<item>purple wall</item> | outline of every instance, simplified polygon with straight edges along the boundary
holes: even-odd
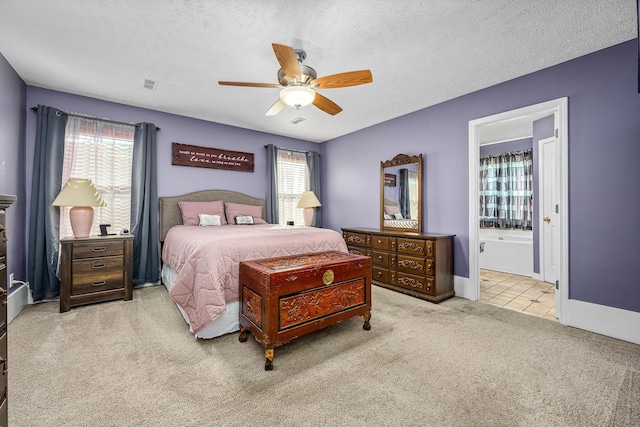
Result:
[[[379,162],[403,153],[410,155],[423,154],[425,163],[423,193],[425,216],[424,231],[456,234],[454,272],[458,276],[469,277],[468,128],[471,120],[563,97],[569,98],[569,262],[570,298],[640,312],[640,291],[635,264],[640,257],[640,241],[633,230],[640,207],[640,192],[636,190],[640,177],[640,96],[637,91],[637,40],[632,40],[592,54],[588,55],[370,127],[323,144],[324,160],[330,167],[330,173],[324,173],[325,193],[330,196],[325,204],[325,226],[336,229],[345,226],[377,227],[379,223]]]
[[[26,240],[25,235],[26,226],[25,211],[26,188],[24,182],[24,172],[25,154],[23,141],[25,137],[25,119],[26,85],[0,53],[0,194],[16,195],[17,199],[7,212],[8,257],[8,273],[15,273],[15,280],[26,280],[27,275],[26,264],[26,252],[22,249]]]

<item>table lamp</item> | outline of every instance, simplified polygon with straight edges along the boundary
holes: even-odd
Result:
[[[314,213],[314,208],[321,206],[321,204],[315,195],[313,191],[308,191],[303,193],[302,194],[300,200],[297,205],[297,208],[303,208],[304,225],[308,227],[312,224]]]
[[[105,206],[106,204],[101,195],[90,179],[76,178],[70,178],[51,205],[56,206],[71,206],[69,217],[74,236],[78,238],[89,236],[92,226],[94,214],[93,206]]]

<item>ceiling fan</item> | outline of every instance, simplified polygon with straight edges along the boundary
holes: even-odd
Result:
[[[280,97],[264,115],[269,116],[279,113],[286,106],[298,108],[312,104],[321,110],[331,115],[335,115],[342,111],[341,107],[317,92],[317,89],[339,88],[359,85],[373,82],[370,70],[363,70],[340,73],[318,78],[315,69],[302,64],[306,56],[306,52],[284,45],[272,43],[273,50],[281,68],[277,73],[279,84],[242,82],[219,81],[219,85],[273,88],[281,88]]]

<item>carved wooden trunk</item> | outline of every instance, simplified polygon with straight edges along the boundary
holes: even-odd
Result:
[[[241,304],[240,321],[241,330],[240,341],[246,341],[246,330],[250,331],[265,349],[265,369],[271,370],[274,348],[298,337],[355,316],[363,315],[365,322],[364,329],[370,329],[369,322],[371,306],[371,258],[364,256],[334,251],[327,252],[241,262],[239,266],[239,275]]]

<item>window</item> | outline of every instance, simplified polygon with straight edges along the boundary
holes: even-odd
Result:
[[[480,227],[510,228],[528,230],[532,230],[533,204],[533,196],[532,185],[533,181],[532,168],[532,149],[521,151],[488,156],[480,158]]]
[[[134,133],[135,129],[133,125],[114,123],[97,119],[69,115],[65,131],[65,141],[62,180],[63,186],[70,177],[81,178],[88,178],[92,180],[106,202],[106,206],[94,208],[95,213],[93,227],[91,231],[92,235],[100,233],[99,224],[111,224],[110,232],[118,232],[124,228],[130,229],[131,195],[131,183]],[[69,207],[62,207],[60,218],[60,237],[73,236],[69,220]]]
[[[293,221],[297,225],[302,225],[304,222],[302,209],[297,208],[298,202],[302,193],[310,189],[309,171],[306,158],[307,154],[304,152],[289,150],[277,149],[277,166],[278,188],[279,220],[279,224],[284,225],[289,221]]]

